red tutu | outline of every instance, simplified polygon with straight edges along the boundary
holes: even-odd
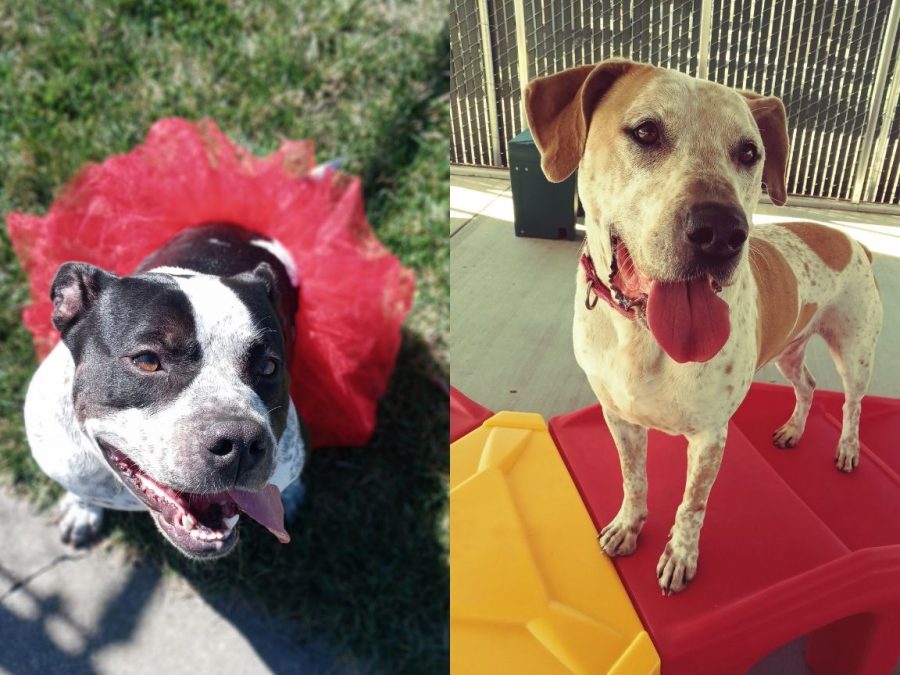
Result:
[[[191,123],[175,117],[154,123],[144,144],[130,152],[84,168],[55,200],[45,218],[12,212],[6,220],[12,243],[30,280],[31,305],[23,311],[25,325],[33,335],[36,351],[42,359],[60,338],[51,323],[50,285],[60,263],[72,260],[88,262],[122,275],[131,273],[141,260],[180,231],[209,220],[234,222],[282,242],[296,260],[301,290],[292,376],[292,398],[309,427],[314,447],[365,445],[374,429],[377,402],[386,389],[400,343],[400,327],[413,301],[414,277],[375,237],[365,217],[359,180],[328,170],[313,176],[314,154],[311,142],[285,141],[277,152],[260,159],[232,143],[211,120]]]

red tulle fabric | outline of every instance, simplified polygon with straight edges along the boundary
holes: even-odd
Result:
[[[414,277],[375,237],[365,217],[359,180],[327,169],[314,175],[314,149],[310,142],[285,141],[277,152],[260,159],[230,141],[212,121],[191,122],[172,118],[154,123],[144,144],[133,151],[84,168],[65,189],[44,218],[15,212],[6,218],[11,239],[30,281],[31,303],[23,312],[25,325],[33,335],[36,351],[42,359],[60,338],[51,323],[50,285],[60,263],[72,260],[88,262],[122,275],[131,273],[141,260],[183,229],[208,221],[232,221],[282,242],[296,260],[301,288],[292,377],[292,398],[309,427],[313,447],[365,445],[374,429],[377,401],[385,391],[400,343],[400,327],[413,301]]]

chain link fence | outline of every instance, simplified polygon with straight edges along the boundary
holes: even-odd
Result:
[[[451,9],[453,164],[507,167],[507,141],[526,127],[520,96],[526,81],[570,67],[619,56],[674,69],[731,86],[781,97],[788,111],[792,147],[787,190],[794,195],[878,205],[900,206],[900,52],[897,41],[900,0],[851,0],[840,4],[818,0],[670,0],[593,1],[589,0],[455,0]]]

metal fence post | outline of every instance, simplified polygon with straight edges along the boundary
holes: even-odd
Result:
[[[898,108],[900,104],[900,53],[895,59],[891,83],[884,100],[883,113],[880,132],[873,149],[864,196],[869,201],[875,201],[878,184],[882,174],[880,170],[884,161],[890,139],[891,128]]]
[[[700,14],[699,40],[698,55],[698,64],[697,77],[701,79],[708,79],[709,73],[709,57],[711,40],[712,24],[712,0],[702,0]]]
[[[478,13],[481,36],[482,54],[485,82],[485,93],[487,101],[489,130],[491,141],[490,155],[492,164],[500,167],[500,141],[498,117],[500,111],[497,107],[490,28],[487,0],[478,0]]]
[[[525,90],[529,81],[527,47],[527,42],[525,24],[524,0],[513,0],[515,26],[518,74],[520,90],[520,120],[524,121],[526,117],[524,107]]]
[[[866,174],[870,163],[877,123],[882,111],[890,57],[897,35],[897,29],[900,22],[900,0],[893,0],[888,18],[875,78],[869,112],[861,148],[855,169],[854,186],[851,201],[856,204],[860,203],[866,183]]]

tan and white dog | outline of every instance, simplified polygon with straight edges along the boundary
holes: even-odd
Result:
[[[804,351],[809,338],[819,334],[827,343],[844,386],[843,428],[835,456],[836,468],[849,473],[858,464],[860,402],[868,386],[883,313],[867,249],[841,232],[808,222],[750,225],[764,183],[774,204],[784,205],[788,141],[785,108],[779,99],[736,90],[668,70],[621,60],[612,60],[531,81],[526,93],[526,111],[547,178],[557,183],[578,170],[578,188],[586,216],[586,248],[578,270],[574,323],[574,352],[603,408],[605,419],[619,450],[625,498],[617,515],[600,533],[601,546],[609,556],[632,554],[647,514],[646,448],[648,427],[688,438],[688,469],[684,495],[657,571],[663,593],[682,591],[696,573],[700,532],[710,492],[722,459],[729,419],[745,396],[755,371],[772,360],[796,390],[796,405],[790,419],[772,435],[775,446],[795,447],[803,432],[816,381],[804,365]]]

